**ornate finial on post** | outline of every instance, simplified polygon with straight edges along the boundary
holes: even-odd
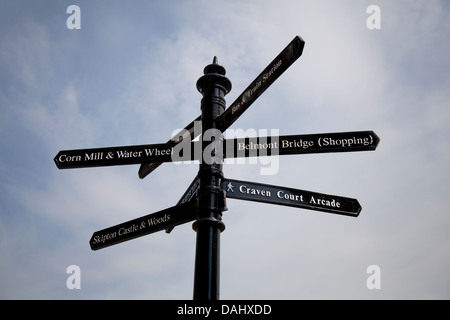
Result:
[[[204,69],[204,76],[200,77],[200,78],[197,82],[197,90],[204,95],[207,90],[211,89],[211,86],[215,86],[219,85],[225,90],[224,94],[226,94],[230,91],[232,87],[231,83],[229,79],[225,77],[226,71],[224,67],[219,65],[217,56],[214,56],[212,64],[207,65]]]

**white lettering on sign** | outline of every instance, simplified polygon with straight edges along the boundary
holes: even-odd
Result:
[[[321,138],[323,137],[318,138],[318,143],[320,147],[336,146],[344,147],[342,148],[349,147],[350,147],[354,145],[360,145],[367,146],[373,143],[373,140],[372,136],[368,136],[370,137],[358,138],[354,137],[345,139],[346,138],[340,139],[334,139],[330,137]]]
[[[266,197],[271,197],[271,192],[268,190],[252,188],[250,188],[245,185],[241,185],[239,188],[239,191],[244,194],[247,194],[258,195]]]
[[[168,155],[172,155],[173,149],[174,148],[170,148],[161,150],[157,148],[153,148],[151,149],[145,149],[146,156],[153,156]]]
[[[164,222],[170,221],[171,217],[170,218],[170,214],[165,214],[164,217],[157,218],[155,217],[148,219],[148,226],[154,226],[160,224]]]
[[[89,154],[85,153],[85,157],[84,159],[85,161],[98,160],[102,160],[103,158],[103,152],[97,152]]]
[[[330,207],[340,208],[341,205],[340,202],[336,201],[335,199],[329,200],[317,198],[318,197],[314,198],[312,195],[309,203],[312,204],[325,206]]]
[[[279,129],[270,129],[270,134],[273,136],[267,136],[269,129],[259,129],[257,130],[252,128],[245,130],[237,128],[239,129],[228,129],[226,133],[227,140],[225,140],[226,150],[237,150],[236,158],[227,158],[225,163],[232,164],[261,164],[260,171],[260,175],[274,175],[278,173],[279,167],[279,157],[277,157],[279,148]],[[254,138],[249,138],[249,142],[237,142],[235,146],[235,140],[231,138],[238,138],[243,136],[248,136]],[[264,157],[270,154],[272,157]],[[249,157],[245,156],[248,152]]]
[[[171,219],[171,215],[166,213],[164,216],[146,218],[138,221],[130,225],[116,229],[117,231],[110,232],[110,231],[102,234],[96,235],[92,238],[92,244],[90,245],[103,244],[111,240],[116,240],[121,237],[127,237],[140,230],[148,228],[155,227],[163,223],[169,222]]]
[[[135,151],[119,150],[121,151],[117,151],[117,155],[119,159],[122,158],[132,158],[141,157],[143,151]]]
[[[111,232],[113,233],[109,233],[100,235],[96,235],[93,239],[93,244],[101,243],[105,243],[105,241],[113,239],[117,237],[117,232]]]
[[[313,141],[304,141],[301,139],[297,141],[294,141],[282,140],[282,148],[301,148],[306,149],[309,147],[315,146]]]
[[[279,60],[279,61],[274,64],[270,70],[262,75],[262,80],[257,81],[253,87],[252,87],[242,95],[241,101],[236,105],[232,107],[232,114],[233,114],[240,109],[243,103],[244,103],[252,97],[255,93],[261,87],[262,83],[266,82],[282,64],[282,59]]]
[[[283,199],[298,202],[303,202],[303,195],[298,195],[285,192],[281,190],[280,189],[277,193],[277,197],[281,199]]]
[[[265,82],[277,69],[281,66],[282,62],[281,58],[269,71],[270,72],[265,73],[263,76],[263,82]]]
[[[74,162],[81,161],[81,156],[68,156],[64,154],[61,154],[58,159],[60,163],[65,162]]]
[[[273,149],[277,149],[277,142],[269,143],[254,143],[250,141],[248,144],[241,142],[242,143],[238,143],[238,151],[247,150],[260,150]]]
[[[139,226],[137,224],[133,224],[133,225],[127,228],[121,227],[118,232],[119,237],[120,236],[125,235],[129,233],[132,233],[138,230],[139,230]]]

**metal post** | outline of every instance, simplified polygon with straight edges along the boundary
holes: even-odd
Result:
[[[204,68],[204,74],[197,82],[197,88],[203,96],[201,101],[202,119],[202,156],[199,171],[200,186],[198,200],[198,216],[192,227],[197,232],[193,296],[194,300],[218,300],[220,295],[219,291],[220,277],[220,234],[225,228],[222,219],[222,212],[226,210],[225,201],[225,194],[222,187],[223,176],[222,167],[223,159],[221,141],[223,140],[222,133],[218,131],[217,119],[225,110],[225,101],[224,97],[231,89],[231,82],[225,76],[226,70],[219,65],[215,56],[212,63]]]

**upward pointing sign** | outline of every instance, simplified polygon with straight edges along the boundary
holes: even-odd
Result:
[[[302,55],[305,42],[300,37],[296,36],[288,45],[259,75],[229,107],[221,116],[219,120],[222,132],[231,126],[250,106],[262,93]]]
[[[297,35],[280,54],[267,66],[232,104],[225,111],[218,120],[219,129],[223,132],[231,126],[251,105],[268,87],[302,55],[303,49],[306,42]],[[140,167],[138,174],[141,179],[145,177],[159,166],[161,162],[154,163],[148,162],[143,162]],[[182,132],[184,133],[183,139],[193,139],[197,136],[194,131],[194,122],[200,120],[200,115],[183,129],[177,136]],[[174,141],[168,140],[168,144]]]

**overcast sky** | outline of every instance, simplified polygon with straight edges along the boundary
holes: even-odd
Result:
[[[450,299],[450,213],[447,206],[450,198],[450,5],[445,1],[288,1],[83,1],[14,1],[0,0],[0,299],[192,299],[196,235],[190,222],[176,228],[170,235],[160,232],[96,251],[90,250],[89,241],[93,232],[175,205],[198,171],[198,164],[164,164],[144,179],[138,179],[138,165],[58,170],[52,160],[60,150],[160,143],[167,141],[173,132],[199,116],[201,95],[194,87],[204,68],[216,55],[234,86],[226,98],[229,105],[297,34],[305,40],[303,55],[234,123],[232,129],[253,130],[264,135],[278,129],[280,135],[372,130],[381,138],[377,151],[280,156],[276,174],[262,176],[261,172],[268,162],[223,165],[225,177],[356,198],[363,207],[358,218],[301,209],[230,199],[223,217],[226,228],[221,237],[221,299]],[[67,29],[67,6],[77,4],[81,10],[81,29]],[[79,265],[81,272],[81,289],[68,290],[66,283],[69,265]],[[366,8],[374,4],[380,6],[380,29],[368,29]],[[381,290],[367,288],[368,266],[380,266]]]

